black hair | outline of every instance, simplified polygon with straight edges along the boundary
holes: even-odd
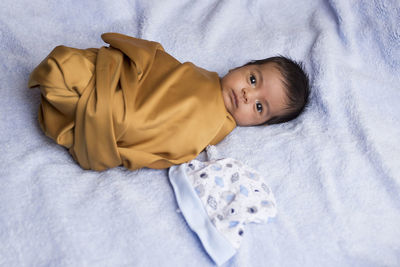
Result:
[[[260,60],[251,61],[243,66],[252,65],[261,65],[271,63],[279,70],[283,78],[283,83],[286,90],[287,102],[286,112],[282,115],[274,116],[264,123],[266,124],[276,124],[286,122],[296,118],[300,115],[308,104],[310,91],[309,86],[309,79],[307,74],[304,70],[304,66],[301,62],[297,62],[289,58],[280,55],[278,56],[272,57]]]

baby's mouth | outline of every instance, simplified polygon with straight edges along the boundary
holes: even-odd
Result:
[[[232,91],[231,89],[232,93],[232,102],[234,105],[236,109],[238,106],[238,102],[237,97],[233,89]]]

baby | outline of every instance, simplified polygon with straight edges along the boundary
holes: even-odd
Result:
[[[289,121],[297,117],[304,109],[308,101],[309,91],[309,83],[308,78],[301,65],[287,58],[279,56],[250,62],[241,67],[235,68],[222,78],[221,83],[225,106],[236,122],[240,126],[248,126],[266,124],[275,124]]]
[[[298,116],[307,104],[309,92],[308,79],[301,66],[292,60],[282,57],[274,57],[263,60],[253,61],[232,70],[221,79],[217,73],[200,68],[189,62],[181,63],[165,52],[161,44],[114,33],[106,33],[101,37],[110,47],[79,49],[62,46],[56,47],[32,72],[29,81],[29,87],[41,87],[41,103],[39,111],[39,122],[44,132],[59,144],[66,147],[77,162],[85,169],[102,170],[121,165],[133,170],[143,167],[156,168],[165,168],[193,160],[206,146],[217,144],[237,126],[245,126],[280,123],[288,121]]]

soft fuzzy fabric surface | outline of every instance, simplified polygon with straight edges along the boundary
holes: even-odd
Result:
[[[102,47],[101,33],[112,31],[160,42],[168,52],[181,61],[190,61],[201,67],[218,72],[222,77],[229,69],[253,60],[281,54],[304,62],[311,79],[312,89],[310,105],[304,114],[292,122],[274,126],[237,128],[216,147],[220,155],[239,159],[262,173],[274,193],[278,207],[278,216],[267,224],[248,226],[239,253],[225,266],[400,266],[400,2],[396,0],[360,1],[356,0],[214,1],[149,1],[145,0],[85,1],[4,0],[0,2],[0,156],[0,266],[212,266],[212,262],[179,213],[172,188],[167,179],[167,170],[149,170],[129,171],[121,167],[102,172],[84,171],[76,164],[66,150],[53,142],[42,133],[37,123],[37,113],[40,97],[38,90],[27,90],[28,73],[58,44],[81,48]]]

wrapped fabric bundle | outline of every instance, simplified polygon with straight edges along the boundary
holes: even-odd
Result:
[[[34,69],[30,76],[29,87],[41,86],[42,100],[39,113],[39,122],[44,132],[59,144],[65,146],[80,165],[86,169],[102,170],[120,165],[133,169],[144,167],[157,168],[166,168],[172,165],[186,162],[194,158],[209,144],[216,144],[234,129],[236,124],[233,118],[226,109],[223,101],[219,76],[215,73],[200,68],[189,62],[181,63],[165,52],[159,43],[139,39],[115,33],[102,34],[102,38],[111,47],[80,49],[58,46]]]

